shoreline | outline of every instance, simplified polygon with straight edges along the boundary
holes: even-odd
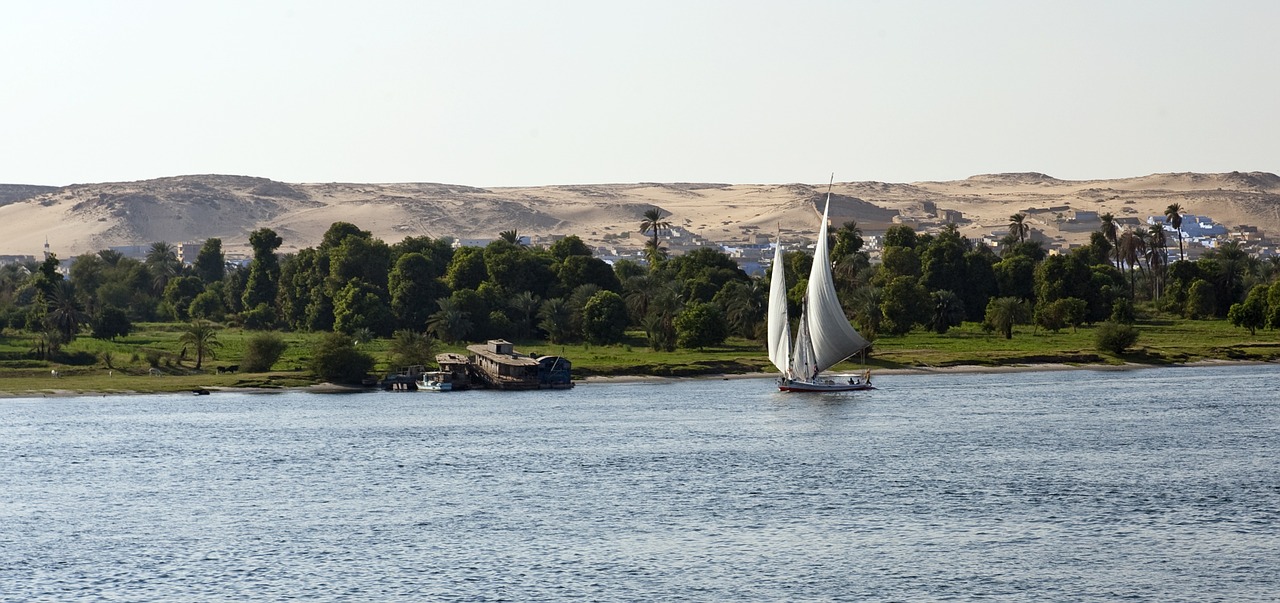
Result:
[[[1278,364],[1273,362],[1254,360],[1232,360],[1206,359],[1186,363],[1158,364],[1127,363],[1119,365],[1103,364],[1088,364],[1078,365],[1062,363],[1049,363],[994,366],[978,365],[958,365],[942,367],[870,368],[873,375],[988,374],[1036,372],[1077,371],[1132,371],[1167,367],[1178,368],[1199,368],[1221,366]],[[687,379],[754,379],[775,378],[780,374],[776,372],[755,372],[749,373],[712,374],[673,377],[642,375],[597,376],[587,377],[581,381],[585,384],[608,383],[655,382],[669,382]]]
[[[951,375],[1073,371],[1133,371],[1158,368],[1199,368],[1221,366],[1271,365],[1279,363],[1269,361],[1205,359],[1187,363],[1157,364],[1126,363],[1121,365],[1095,364],[1076,365],[1061,363],[1024,364],[1003,366],[961,365],[938,367],[871,368],[873,375]],[[647,383],[671,383],[686,380],[770,379],[778,377],[776,372],[753,372],[678,376],[630,375],[586,377],[575,381],[576,385],[587,386],[601,384]],[[212,393],[245,393],[269,395],[296,392],[327,394],[367,393],[375,390],[369,388],[322,383],[296,387],[247,387],[211,386],[202,388]],[[0,400],[50,398],[193,394],[191,387],[166,392],[108,391],[57,389],[23,392],[0,391]]]

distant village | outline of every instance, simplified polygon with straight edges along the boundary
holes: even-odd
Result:
[[[669,230],[660,235],[661,244],[672,258],[700,248],[716,248],[734,259],[748,275],[764,275],[773,256],[774,241],[771,235],[747,232],[736,240],[715,241],[674,223]],[[1280,255],[1277,243],[1268,239],[1258,227],[1245,225],[1229,228],[1207,216],[1184,214],[1180,229],[1186,258],[1194,261],[1206,251],[1229,241],[1235,241],[1251,255],[1262,258]],[[1029,239],[1042,243],[1050,255],[1066,253],[1083,244],[1065,242],[1069,236],[1101,230],[1101,220],[1098,211],[1080,210],[1064,205],[1050,208],[1030,208],[1021,210],[1031,228]],[[859,222],[864,241],[863,249],[869,253],[873,263],[878,262],[884,233],[891,225],[905,225],[920,233],[937,233],[950,224],[962,226],[970,222],[961,212],[938,208],[926,200],[907,212],[895,212],[891,222]],[[644,246],[652,237],[637,230],[604,235],[604,243],[593,249],[595,256],[609,263],[626,259],[645,265]],[[1142,218],[1135,216],[1114,217],[1113,222],[1119,230],[1145,228],[1158,224],[1163,226],[1169,241],[1169,262],[1178,260],[1177,231],[1161,215]],[[180,262],[188,265],[193,263],[205,241],[172,243]],[[996,228],[973,240],[998,252],[1008,231]],[[143,260],[151,248],[151,243],[109,247],[126,257]],[[519,236],[521,244],[545,248],[568,234]],[[46,258],[53,252],[47,240],[42,255],[0,255],[0,265]],[[812,234],[798,235],[793,241],[784,234],[782,243],[790,248],[813,249]],[[498,237],[488,238],[455,238],[453,247],[483,247]],[[247,266],[252,258],[246,254],[226,253],[228,267]],[[67,271],[73,258],[59,256],[63,273]],[[831,228],[839,228],[843,221],[833,217]]]

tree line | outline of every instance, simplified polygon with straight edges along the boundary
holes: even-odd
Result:
[[[349,222],[333,223],[317,246],[281,255],[282,238],[268,227],[251,232],[252,261],[245,267],[227,266],[220,239],[207,239],[192,265],[182,265],[170,243],[155,242],[141,261],[110,250],[75,257],[65,279],[56,257],[0,267],[0,327],[22,328],[36,336],[38,352],[46,357],[85,331],[104,340],[127,334],[138,321],[208,321],[264,331],[282,330],[342,333],[349,337],[434,338],[451,344],[497,338],[609,344],[625,340],[627,330],[641,331],[648,347],[658,351],[715,346],[731,336],[760,340],[764,334],[769,276],[750,277],[722,250],[707,248],[669,258],[657,235],[671,228],[657,208],[645,212],[639,230],[654,237],[645,246],[646,265],[624,259],[611,265],[596,257],[578,236],[567,236],[544,248],[523,246],[513,230],[485,246],[454,248],[448,238],[410,237],[389,245]],[[1049,254],[1031,235],[1023,214],[1015,214],[999,250],[968,240],[953,224],[932,235],[899,224],[886,231],[880,263],[872,264],[856,222],[845,223],[833,233],[830,250],[838,293],[849,318],[869,340],[927,328],[941,334],[965,321],[977,322],[1003,337],[1013,337],[1013,325],[1033,323],[1050,331],[1100,322],[1132,323],[1138,308],[1193,318],[1225,317],[1249,330],[1280,326],[1280,263],[1253,258],[1236,243],[1224,243],[1193,262],[1182,258],[1168,263],[1169,247],[1162,227],[1120,230],[1109,214],[1087,244],[1064,254]],[[793,249],[784,254],[791,316],[798,316],[813,255]],[[1170,205],[1169,222],[1180,221],[1180,208]]]

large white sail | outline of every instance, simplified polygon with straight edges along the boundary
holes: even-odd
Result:
[[[869,344],[852,326],[846,317],[836,294],[827,244],[828,234],[828,217],[830,193],[826,201],[807,289],[805,315],[817,370],[825,370],[865,348]]]
[[[783,261],[783,249],[779,239],[775,249],[770,288],[768,310],[768,351],[770,360],[785,376],[788,372],[790,361],[789,356],[791,347],[789,320],[786,295],[785,272]]]

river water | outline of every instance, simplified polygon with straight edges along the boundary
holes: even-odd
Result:
[[[1280,599],[1280,407],[1280,367],[1267,366],[877,377],[878,391],[828,395],[779,394],[762,378],[586,385],[558,392],[375,393],[348,395],[230,393],[0,400],[0,601],[223,601],[296,599],[310,601],[859,601],[1003,600],[1018,601],[1272,601]]]

